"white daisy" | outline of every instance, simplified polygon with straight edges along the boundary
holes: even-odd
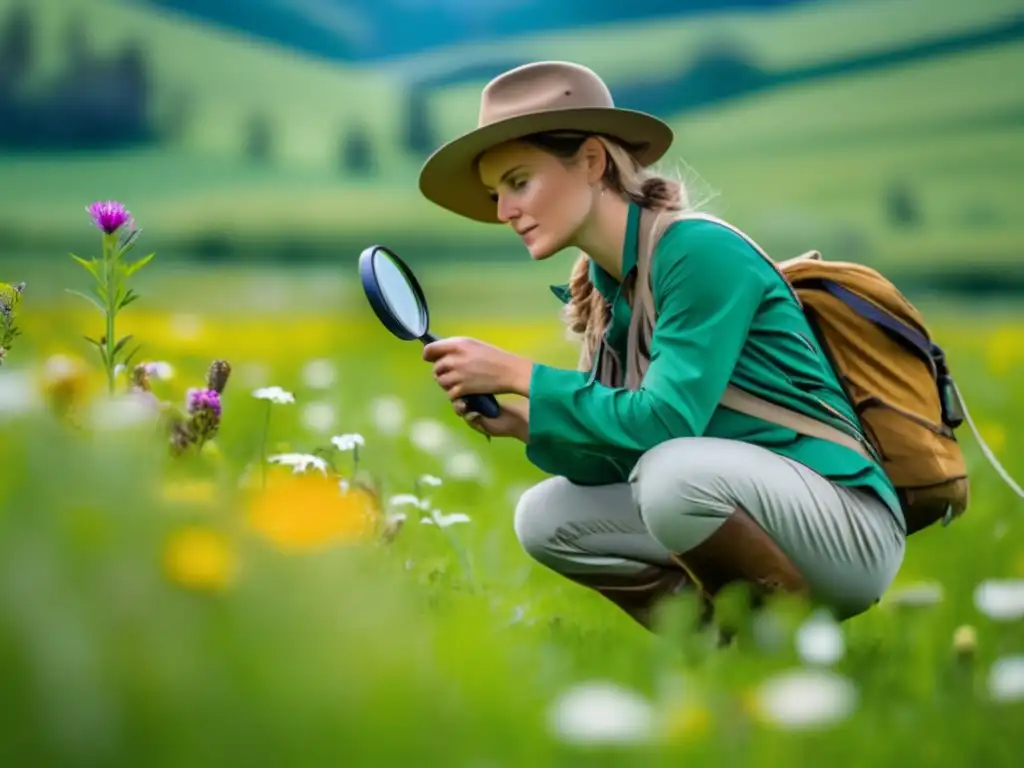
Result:
[[[1024,617],[1024,580],[1018,579],[990,579],[981,583],[974,592],[974,602],[978,610],[990,618],[999,621],[1007,621],[1016,620]]]
[[[429,506],[428,502],[413,494],[399,494],[390,497],[387,502],[389,507],[413,506],[420,509],[427,510]]]
[[[631,744],[645,741],[652,735],[654,724],[654,708],[642,695],[611,682],[594,681],[576,685],[560,696],[552,705],[548,714],[548,726],[552,733],[563,742],[594,745]]]
[[[307,471],[311,467],[313,467],[321,472],[326,476],[327,472],[327,462],[322,458],[316,455],[299,453],[285,453],[271,456],[267,459],[269,463],[278,464],[292,467],[295,474]]]
[[[362,435],[355,433],[338,435],[331,438],[331,443],[340,451],[348,451],[353,450],[358,446],[365,446],[365,441]]]
[[[431,511],[430,516],[421,518],[420,522],[423,524],[436,525],[441,528],[446,528],[452,525],[472,522],[471,518],[463,513],[442,514],[439,510],[435,509]]]
[[[255,398],[269,401],[276,404],[289,404],[295,402],[294,395],[278,386],[271,386],[255,389],[252,394]]]

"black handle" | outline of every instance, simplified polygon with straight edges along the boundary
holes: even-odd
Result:
[[[474,413],[478,413],[487,418],[494,418],[500,415],[501,410],[497,400],[493,395],[482,394],[466,395],[463,399],[467,407],[467,412]],[[440,338],[427,331],[420,339],[424,346],[438,340]]]
[[[467,407],[467,412],[478,413],[487,418],[496,418],[501,412],[497,399],[493,395],[485,394],[466,395],[463,399]]]

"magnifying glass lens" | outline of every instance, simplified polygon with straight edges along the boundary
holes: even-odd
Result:
[[[404,326],[411,335],[421,338],[427,329],[427,319],[425,309],[420,303],[417,293],[402,270],[385,252],[378,250],[374,255],[374,267],[379,288],[394,318]]]

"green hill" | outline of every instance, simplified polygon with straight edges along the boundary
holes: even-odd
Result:
[[[425,73],[453,62],[496,53],[470,47],[417,57],[375,70],[337,67],[141,7],[104,0],[32,0],[42,46],[40,77],[55,72],[61,60],[61,34],[68,19],[81,13],[98,48],[108,50],[129,39],[142,40],[151,56],[159,121],[183,124],[170,147],[104,156],[0,159],[0,232],[29,246],[79,236],[85,202],[101,197],[123,198],[164,247],[194,250],[196,242],[220,241],[226,250],[251,247],[300,248],[303,240],[342,244],[384,239],[440,252],[456,245],[496,254],[519,252],[506,231],[454,219],[419,199],[414,183],[419,161],[399,149],[403,72]],[[1002,264],[1017,263],[1024,225],[1011,214],[1022,187],[1024,117],[1019,85],[1010,73],[1024,71],[1024,44],[1009,44],[865,74],[782,89],[673,119],[679,140],[668,165],[684,160],[717,195],[712,208],[749,228],[780,255],[808,246],[866,260],[895,257],[909,264],[971,260]],[[611,84],[638,77],[657,77],[666,66],[678,67],[703,44],[724,39],[742,44],[767,71],[874,51],[1004,19],[1020,8],[1018,0],[991,0],[970,4],[941,0],[892,0],[884,4],[837,2],[782,12],[651,23],[510,40],[497,52],[503,58],[567,58],[594,65]],[[474,124],[480,82],[443,91],[429,104],[441,140]],[[359,125],[371,134],[379,173],[364,182],[345,178],[338,168],[337,150],[346,132]],[[240,152],[246,121],[255,114],[267,115],[273,130],[273,162],[265,165],[248,164]],[[886,219],[886,199],[898,193],[905,185],[910,206],[921,209],[919,226],[896,229]],[[0,0],[1,16],[14,0]]]

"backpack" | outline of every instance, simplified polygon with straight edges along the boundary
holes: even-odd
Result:
[[[1005,471],[980,435],[953,380],[943,350],[934,341],[921,314],[882,273],[861,264],[826,260],[815,250],[777,264],[751,238],[733,226],[707,214],[687,213],[663,219],[642,245],[649,260],[654,240],[675,220],[697,218],[713,221],[741,235],[783,278],[802,309],[860,422],[847,432],[729,385],[721,405],[806,434],[836,442],[877,460],[897,491],[910,535],[941,521],[944,526],[967,511],[970,492],[967,466],[955,432],[966,420],[987,459],[1017,495],[1024,499],[1024,491]]]

